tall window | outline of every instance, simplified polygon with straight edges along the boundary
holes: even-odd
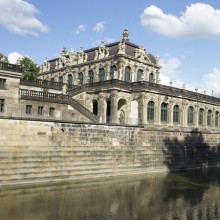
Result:
[[[212,111],[210,110],[208,110],[207,117],[207,126],[211,126],[212,122],[211,121],[212,115]]]
[[[63,84],[63,76],[59,76],[59,83],[62,84]]]
[[[139,69],[137,72],[137,82],[142,81],[143,81],[142,76],[143,78],[143,70]]]
[[[104,68],[100,68],[99,71],[99,81],[104,81],[105,79],[105,72]]]
[[[54,114],[55,108],[54,107],[50,107],[49,110],[49,116],[53,116]]]
[[[187,123],[189,124],[193,124],[194,122],[194,109],[191,105],[188,109],[187,119]]]
[[[180,112],[179,107],[178,105],[175,105],[173,109],[173,123],[179,123],[180,119],[179,121],[180,115],[180,114],[179,110]]]
[[[125,80],[126,82],[130,82],[130,79],[131,75],[130,77],[131,71],[131,69],[128,65],[125,69]]]
[[[0,89],[6,89],[6,79],[4,79],[0,78]]]
[[[94,72],[91,70],[89,70],[88,75],[88,83],[91,84],[94,82]]]
[[[167,122],[168,120],[168,104],[166,103],[162,103],[161,106],[161,122]]]
[[[5,100],[4,99],[0,99],[0,112],[4,112],[4,107],[5,101],[4,103]]]
[[[199,125],[203,125],[204,123],[204,109],[200,108],[199,111]]]
[[[219,125],[219,112],[217,110],[215,113],[215,127],[218,127]]]
[[[26,114],[32,114],[32,105],[26,105]]]
[[[72,74],[68,74],[67,82],[67,86],[70,87],[72,85],[73,79]]]
[[[153,121],[154,119],[154,115],[155,103],[153,101],[149,101],[148,103],[147,110],[147,120],[149,121]]]
[[[43,106],[38,106],[38,115],[43,115]]]
[[[149,75],[149,82],[154,82],[154,75],[155,74],[151,73]]]
[[[110,80],[113,79],[118,79],[118,77],[117,68],[114,64],[112,67],[111,65],[110,76]],[[116,73],[117,75],[113,75]]]
[[[82,85],[83,83],[83,73],[81,71],[78,75],[78,85]]]

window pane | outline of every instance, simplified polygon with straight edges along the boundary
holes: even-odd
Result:
[[[128,65],[125,69],[125,80],[126,82],[130,82],[130,75],[131,69]]]
[[[167,122],[168,120],[168,104],[164,103],[162,103],[161,106],[161,121],[163,122]]]
[[[149,101],[151,102],[148,102],[147,115],[147,120],[149,121],[153,121],[154,119],[154,111],[155,105],[153,101]]]
[[[32,112],[32,105],[26,105],[26,114],[31,114]]]
[[[218,127],[219,125],[219,112],[215,112],[215,127]]]
[[[188,109],[187,122],[189,124],[193,124],[194,120],[193,113],[194,110],[192,106],[191,105]]]
[[[177,105],[175,105],[173,109],[173,122],[175,123],[179,123],[179,106]]]

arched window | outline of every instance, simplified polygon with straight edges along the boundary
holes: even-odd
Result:
[[[194,122],[194,109],[191,105],[188,109],[187,118],[187,123],[189,124],[193,124]]]
[[[180,112],[178,104],[177,106],[176,104],[173,108],[173,123],[179,123],[180,119],[179,121],[180,116]]]
[[[149,101],[148,103],[147,110],[147,120],[149,121],[153,121],[154,120],[154,116],[155,104],[153,101]]]
[[[161,106],[161,122],[167,122],[168,120],[168,104],[166,103],[162,103]]]
[[[208,110],[207,117],[207,126],[211,126],[212,122],[211,120],[212,116],[212,111],[210,110]]]
[[[83,83],[83,73],[81,71],[78,75],[78,85],[82,85]]]
[[[59,83],[62,84],[63,84],[63,76],[59,76]]]
[[[104,68],[100,68],[99,71],[99,81],[104,81],[105,79],[105,72]]]
[[[91,84],[94,82],[94,74],[93,70],[89,70],[88,75],[88,83]]]
[[[215,127],[218,127],[219,125],[219,112],[217,110],[215,113]]]
[[[155,74],[151,73],[149,75],[149,82],[154,82],[154,75]]]
[[[130,82],[130,79],[131,75],[130,77],[131,71],[131,69],[128,65],[125,69],[125,77],[124,78],[126,82]]]
[[[204,123],[204,109],[200,108],[199,111],[199,125],[203,125]]]
[[[117,68],[114,64],[112,67],[111,65],[110,72],[110,80],[114,79],[118,79],[118,76]],[[113,74],[117,73],[116,75]]]
[[[143,81],[143,77],[142,79],[143,75],[143,70],[139,69],[137,72],[137,82],[142,81]]]
[[[72,74],[68,74],[67,81],[67,85],[69,88],[72,84],[73,80]]]

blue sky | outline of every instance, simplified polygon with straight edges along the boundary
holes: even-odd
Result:
[[[130,41],[139,45],[144,45],[147,52],[160,56],[161,66],[161,82],[168,85],[171,80],[174,87],[181,87],[184,83],[187,89],[195,91],[196,87],[201,94],[206,90],[207,94],[211,94],[214,89],[214,96],[219,96],[220,92],[219,84],[220,80],[220,2],[216,0],[200,1],[184,0],[180,1],[174,0],[113,0],[109,1],[93,0],[83,0],[79,1],[65,0],[60,1],[52,0],[45,0],[41,1],[37,0],[0,0],[0,35],[1,43],[0,52],[9,57],[12,62],[19,54],[23,56],[29,56],[39,64],[43,63],[45,57],[52,59],[59,56],[61,49],[65,46],[68,51],[71,47],[78,52],[81,46],[87,49],[97,46],[102,39],[106,44],[111,42],[121,40],[123,29],[128,29]]]

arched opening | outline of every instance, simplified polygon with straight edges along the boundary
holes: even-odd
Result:
[[[187,114],[187,124],[193,124],[194,122],[194,108],[191,106],[189,106]]]
[[[215,127],[218,127],[219,125],[219,112],[217,110],[215,113]]]
[[[138,68],[137,75],[137,82],[142,81],[143,81],[143,70],[139,69]]]
[[[83,83],[83,73],[81,71],[78,75],[78,84],[80,87]]]
[[[99,71],[99,80],[100,82],[105,80],[105,72],[104,68],[100,68]]]
[[[92,110],[93,114],[97,115],[98,113],[98,104],[97,100],[93,100],[92,103],[93,107],[92,105]]]
[[[89,70],[88,75],[88,83],[91,84],[94,82],[94,74],[93,70]]]
[[[67,87],[71,87],[73,80],[72,74],[68,74],[67,79]]]
[[[110,74],[110,80],[114,79],[118,79],[118,75],[117,68],[114,64],[112,67],[111,65]]]
[[[180,110],[178,105],[175,105],[173,108],[173,123],[178,124],[180,121]]]
[[[155,103],[153,101],[149,101],[148,103],[147,110],[147,120],[150,121],[154,121],[155,116],[154,111],[155,113]]]
[[[168,122],[168,104],[163,102],[161,105],[161,122]]]
[[[207,117],[207,126],[211,126],[212,124],[212,119],[211,121],[212,115],[212,111],[210,110],[208,110]]]
[[[200,126],[204,125],[204,109],[200,108],[199,111],[199,118],[198,123]]]
[[[131,69],[128,65],[125,69],[125,75],[124,79],[126,82],[130,82],[131,81],[130,77],[131,79]]]
[[[151,73],[149,75],[149,82],[152,82],[153,84],[154,80],[154,75],[155,74]]]
[[[110,100],[108,101],[107,102],[106,115],[106,123],[110,123],[111,111],[111,104]]]
[[[127,109],[123,108],[126,106],[127,101],[124,99],[120,99],[118,102],[118,108],[117,109],[119,113],[119,120],[120,124],[125,124],[125,110]]]

